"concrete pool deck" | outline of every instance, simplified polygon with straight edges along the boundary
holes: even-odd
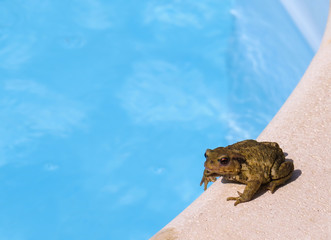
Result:
[[[289,183],[277,189],[274,194],[264,191],[259,193],[252,201],[233,207],[233,201],[226,201],[227,196],[235,196],[237,191],[243,191],[244,185],[229,183],[225,184],[218,180],[204,193],[152,238],[152,240],[199,239],[331,239],[331,140],[331,9],[330,5],[329,17],[321,46],[300,82],[281,109],[258,138],[259,141],[276,141],[287,154],[287,159],[293,160],[295,167],[295,172]]]

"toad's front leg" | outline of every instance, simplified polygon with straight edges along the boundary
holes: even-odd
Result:
[[[228,196],[227,201],[231,200],[235,200],[234,206],[235,206],[240,203],[250,201],[254,195],[258,190],[260,187],[262,183],[260,180],[251,180],[249,181],[248,181],[243,193],[238,192],[239,197],[229,197]]]
[[[209,182],[215,182],[220,175],[213,173],[209,172],[208,170],[204,170],[203,176],[201,181],[200,183],[200,187],[203,183],[204,185],[204,192],[207,188],[207,186]]]

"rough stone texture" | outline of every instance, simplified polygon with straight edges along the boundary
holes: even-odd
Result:
[[[153,240],[194,239],[331,239],[331,140],[331,18],[330,13],[328,23],[320,48],[299,84],[281,109],[260,136],[258,140],[278,142],[284,151],[289,155],[285,158],[294,160],[295,170],[294,175],[289,183],[279,188],[273,195],[269,192],[262,192],[251,201],[234,207],[232,201],[227,202],[226,197],[235,195],[237,190],[242,191],[245,185],[216,182],[186,209],[152,238]]]

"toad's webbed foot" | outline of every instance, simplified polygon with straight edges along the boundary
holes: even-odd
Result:
[[[234,200],[235,201],[234,206],[238,205],[240,203],[245,202],[241,197],[243,194],[238,191],[237,194],[238,192],[239,197],[229,197],[226,199],[227,201]]]
[[[240,203],[250,201],[261,185],[261,181],[259,180],[251,180],[249,181],[248,181],[243,193],[238,192],[239,197],[228,197],[226,201],[235,200],[234,206],[238,205]]]

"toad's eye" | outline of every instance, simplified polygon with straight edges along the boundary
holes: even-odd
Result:
[[[204,157],[207,158],[207,154],[205,152]]]
[[[225,166],[229,164],[229,158],[225,157],[223,157],[219,159],[218,160],[222,166]]]

